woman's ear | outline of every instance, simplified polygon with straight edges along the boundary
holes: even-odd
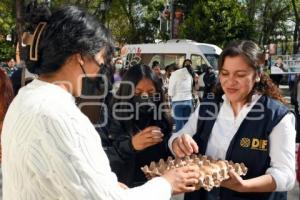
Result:
[[[75,56],[75,58],[80,65],[84,65],[84,60],[81,54],[80,53],[76,53]]]

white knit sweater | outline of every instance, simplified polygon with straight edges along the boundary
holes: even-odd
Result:
[[[21,90],[10,106],[4,122],[2,136],[3,158],[2,162],[3,182],[3,200],[97,200],[101,199],[106,200],[141,200],[165,200],[170,198],[171,194],[171,188],[168,182],[162,178],[156,178],[142,186],[136,188],[125,190],[119,187],[116,176],[111,171],[107,157],[101,146],[100,137],[87,117],[81,113],[75,104],[74,98],[67,92],[58,86],[38,80],[34,81]]]

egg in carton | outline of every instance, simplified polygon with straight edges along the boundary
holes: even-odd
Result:
[[[173,159],[172,157],[168,157],[167,160],[160,159],[159,162],[151,162],[149,166],[145,166],[141,168],[148,180],[149,179],[163,175],[167,171],[172,169],[181,167],[185,166],[196,165],[199,167],[199,182],[196,186],[197,189],[203,188],[208,191],[215,187],[220,187],[222,181],[229,179],[229,171],[234,170],[238,175],[242,176],[246,175],[248,170],[246,166],[242,163],[233,163],[232,161],[222,160],[215,160],[207,156],[198,154],[200,155],[193,154],[193,155],[182,158],[177,158]]]

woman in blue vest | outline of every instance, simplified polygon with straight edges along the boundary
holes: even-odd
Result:
[[[266,75],[262,73],[260,64],[263,59],[263,54],[257,45],[251,41],[241,41],[230,44],[222,53],[219,60],[219,79],[220,84],[213,99],[207,99],[199,105],[185,126],[171,137],[169,141],[169,147],[175,155],[181,157],[195,153],[199,153],[208,155],[215,159],[222,159],[231,160],[238,163],[243,162],[248,168],[247,176],[241,177],[230,171],[230,179],[223,182],[220,188],[207,192],[202,189],[195,192],[186,194],[185,199],[192,200],[208,200],[212,199],[229,200],[287,200],[287,190],[292,189],[295,181],[295,117],[284,104],[285,102],[278,89]]]

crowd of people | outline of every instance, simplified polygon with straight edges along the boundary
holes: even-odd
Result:
[[[296,177],[295,158],[296,123],[299,118],[298,105],[296,115],[290,112],[286,101],[281,94],[277,81],[273,82],[262,70],[263,53],[255,42],[245,40],[233,42],[224,49],[219,59],[217,75],[211,66],[205,66],[203,78],[204,86],[204,93],[202,97],[195,96],[199,75],[193,69],[191,60],[185,59],[181,67],[172,64],[164,67],[157,61],[152,62],[152,67],[139,63],[125,68],[122,59],[112,59],[113,51],[113,43],[109,31],[94,18],[78,7],[68,6],[42,17],[40,23],[35,23],[38,27],[27,49],[26,68],[38,77],[15,93],[10,79],[17,70],[13,58],[0,71],[0,124],[2,155],[3,200],[20,199],[38,200],[43,199],[148,199],[167,200],[174,194],[186,193],[185,200],[211,200],[215,199],[226,200],[287,200],[287,192],[293,188]],[[165,172],[162,176],[147,181],[140,168],[150,163],[169,156],[184,157],[194,153],[207,155],[215,159],[231,160],[239,163],[243,162],[249,169],[246,177],[241,177],[231,170],[229,179],[221,183],[221,187],[208,192],[202,189],[195,191],[195,186],[199,181],[199,168],[192,166],[179,167]],[[98,105],[102,105],[98,120],[101,125],[96,127],[91,123],[91,119],[81,111],[76,98],[97,95],[102,87],[108,87],[107,93],[100,99],[94,99]],[[293,91],[295,106],[300,100],[299,88],[300,78],[295,77]],[[33,57],[32,48],[37,50],[37,57]],[[248,140],[247,145],[242,145],[242,141]]]

